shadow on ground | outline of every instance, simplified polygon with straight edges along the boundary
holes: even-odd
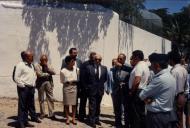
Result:
[[[17,117],[18,116],[11,116],[6,119],[9,119],[13,120],[13,121],[8,123],[7,126],[14,127],[14,128],[18,128]]]

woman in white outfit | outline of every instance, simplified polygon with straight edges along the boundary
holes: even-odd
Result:
[[[73,57],[69,56],[68,55],[65,59],[65,62],[67,66],[61,70],[60,75],[60,80],[63,85],[63,102],[65,110],[66,118],[66,123],[68,126],[70,122],[69,117],[69,106],[72,106],[72,122],[75,126],[77,124],[75,119],[76,109],[77,93],[77,89],[78,75],[79,69],[73,65],[75,65],[75,59]]]

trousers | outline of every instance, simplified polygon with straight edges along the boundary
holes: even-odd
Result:
[[[28,121],[28,111],[31,118],[32,119],[36,119],[37,117],[35,107],[35,101],[34,99],[35,89],[34,87],[30,87],[26,86],[23,88],[17,86],[18,100],[18,121],[22,123],[24,123]]]
[[[53,87],[51,83],[52,82],[47,81],[43,83],[42,84],[38,89],[38,94],[40,109],[40,113],[43,115],[45,115],[45,97],[46,95],[47,105],[48,105],[49,117],[54,116],[54,104],[53,91]]]

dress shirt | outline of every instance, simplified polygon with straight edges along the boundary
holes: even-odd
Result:
[[[187,96],[188,101],[190,99],[190,74],[188,74],[187,83],[188,88],[189,90],[186,90],[185,93]]]
[[[187,92],[188,89],[189,91],[187,84],[187,80],[188,74],[186,69],[180,64],[176,64],[171,70],[171,74],[173,75],[176,80],[176,95],[179,93],[183,92]]]
[[[96,65],[95,72],[97,74],[99,79],[100,79],[101,73],[101,66],[100,65]],[[97,72],[97,70],[98,70],[98,71]]]
[[[140,61],[133,69],[130,75],[129,82],[129,89],[133,88],[132,87],[133,82],[136,76],[140,76],[141,78],[140,84],[139,84],[138,88],[141,89],[147,85],[149,79],[150,73],[147,63],[143,61]]]
[[[17,82],[17,86],[21,87],[25,87],[25,85],[34,87],[35,86],[35,82],[37,77],[36,78],[36,73],[34,69],[34,67],[31,63],[31,65],[29,65],[25,62],[21,62],[16,65],[15,76],[14,75],[15,79],[14,77],[16,84]]]
[[[176,88],[176,83],[175,79],[171,74],[168,69],[163,69],[165,70],[161,70],[159,73],[155,74],[151,82],[146,87],[142,89],[141,94],[140,92],[139,97],[142,99],[140,100],[144,100],[148,98],[152,99],[152,103],[146,105],[147,110],[151,112],[168,112],[173,110],[173,104],[175,96]]]
[[[113,72],[114,68],[111,68],[111,69],[106,72],[108,72],[107,75],[107,80],[104,86],[106,92],[111,93],[112,93],[113,81],[114,83],[113,76]]]

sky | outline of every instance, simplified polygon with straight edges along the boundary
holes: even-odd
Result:
[[[153,9],[164,8],[168,8],[169,13],[172,13],[179,12],[181,8],[188,5],[189,3],[190,5],[190,0],[146,0],[144,5],[146,5],[144,6],[148,9]]]

